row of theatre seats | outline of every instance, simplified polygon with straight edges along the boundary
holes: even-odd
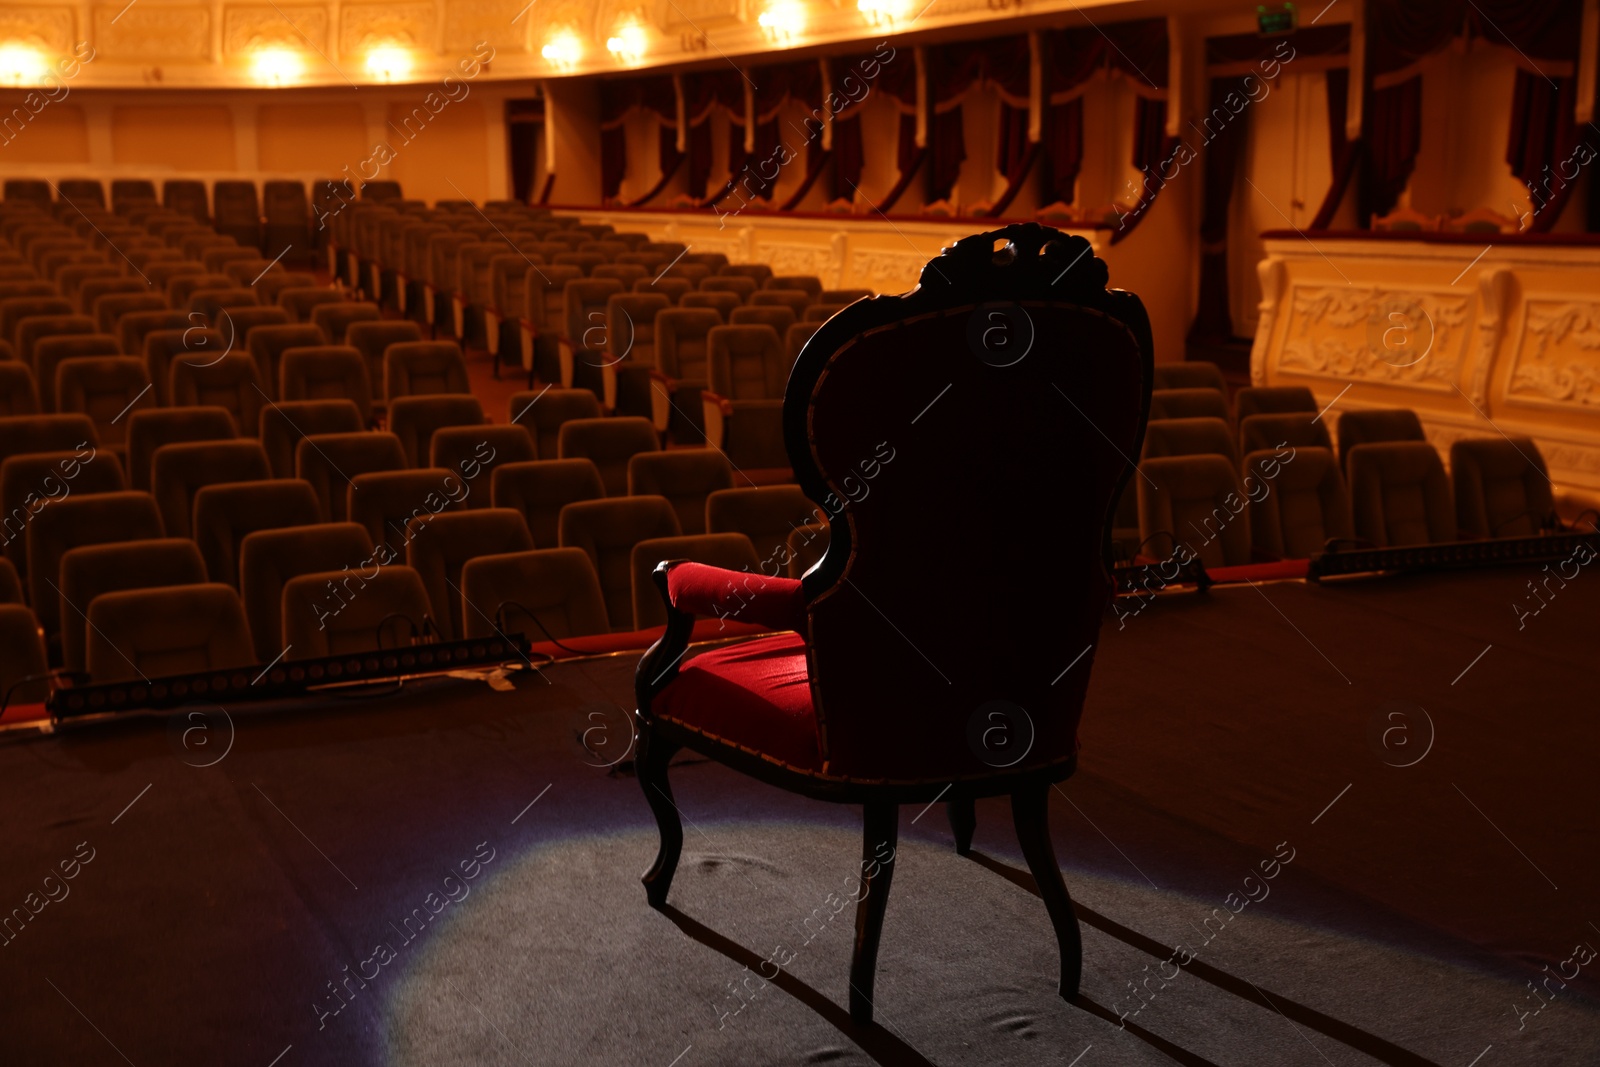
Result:
[[[502,424],[491,424],[469,388],[463,342],[428,339],[433,322],[409,320],[310,274],[295,273],[178,212],[141,203],[121,213],[19,202],[0,204],[0,532],[0,685],[12,701],[42,699],[43,683],[18,681],[56,671],[107,682],[388,647],[428,630],[443,638],[487,636],[498,627],[556,641],[657,627],[665,617],[647,575],[661,558],[686,558],[769,573],[799,574],[826,546],[826,526],[783,468],[759,485],[718,449],[680,446],[649,418],[606,413],[595,391],[539,380],[511,398]]]
[[[1210,569],[1281,560],[1303,560],[1334,547],[1392,547],[1533,534],[1557,527],[1552,486],[1537,444],[1528,438],[1486,437],[1460,439],[1451,445],[1449,473],[1414,412],[1400,408],[1346,411],[1337,414],[1337,453],[1328,429],[1328,416],[1304,387],[1244,388],[1230,401],[1217,367],[1199,362],[1158,366],[1136,494],[1125,494],[1117,522],[1120,542],[1137,542],[1140,553],[1165,559],[1183,546]]]
[[[82,177],[54,180],[12,178],[3,182],[1,203],[17,206],[30,205],[61,217],[78,212],[104,212],[108,206],[121,217],[159,207],[215,227],[216,232],[233,237],[241,246],[259,248],[271,258],[282,256],[304,262],[326,246],[327,228],[316,223],[340,207],[340,197],[355,195],[349,186],[328,182],[313,183],[310,194],[302,181],[271,178],[260,183],[243,179],[218,180],[208,189],[205,182],[194,179],[166,179],[158,192],[154,182],[142,179],[113,179],[109,191],[100,179]],[[372,182],[360,194],[370,200],[401,197],[400,185],[394,182]]]

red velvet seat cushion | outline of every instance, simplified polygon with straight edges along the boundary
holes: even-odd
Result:
[[[790,633],[717,648],[699,655],[682,666],[676,678],[651,702],[655,716],[691,727],[703,733],[803,770],[821,771],[821,757],[816,718],[809,685],[805,641],[799,634]]]

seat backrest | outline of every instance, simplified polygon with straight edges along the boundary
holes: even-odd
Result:
[[[126,590],[102,594],[88,608],[89,634],[86,662],[93,683],[125,681],[250,666],[256,661],[239,594],[227,585],[205,584]]]
[[[1209,388],[1185,388],[1181,389],[1157,389],[1152,392],[1151,419],[1171,419],[1205,417],[1215,418],[1227,423],[1232,419],[1225,394]]]
[[[802,291],[811,302],[819,299],[824,290],[820,279],[810,275],[776,275],[766,280],[765,288],[775,290]]]
[[[771,327],[780,339],[797,320],[797,314],[789,307],[778,305],[747,305],[732,309],[729,315],[729,324],[737,326],[744,325],[765,325]]]
[[[1317,418],[1315,414],[1302,411],[1246,415],[1242,419],[1239,427],[1240,455],[1256,451],[1273,449],[1285,444],[1295,447],[1317,447],[1331,449],[1332,445],[1325,420]]]
[[[710,494],[705,503],[705,529],[712,534],[738,532],[749,537],[765,567],[765,573],[773,574],[782,573],[781,550],[793,529],[818,520],[821,516],[817,507],[797,485],[770,485],[720,489]],[[776,568],[768,561],[779,560]]]
[[[651,420],[641,417],[573,419],[563,422],[559,431],[556,455],[560,459],[586,458],[592,461],[599,470],[608,496],[625,496],[628,491],[627,473],[629,461],[637,453],[659,450],[660,444]]]
[[[33,371],[38,383],[40,402],[49,410],[60,410],[56,386],[57,368],[68,359],[95,356],[118,356],[122,351],[116,339],[109,334],[91,333],[45,336],[35,341],[33,355]]]
[[[666,609],[651,576],[658,564],[668,560],[682,560],[720,567],[728,570],[759,573],[761,560],[749,538],[738,532],[648,539],[634,545],[631,555],[634,615],[633,628],[638,631],[667,623]]]
[[[238,550],[243,538],[256,530],[317,524],[321,518],[317,497],[309,484],[297,479],[269,479],[238,483],[211,484],[201,487],[194,496],[192,516],[193,536],[202,553],[210,580],[237,588],[239,583]]]
[[[351,572],[300,574],[286,581],[282,595],[283,635],[288,660],[396,649],[409,645],[412,638],[421,636],[431,608],[420,576],[411,568],[397,562],[351,577]]]
[[[777,399],[783,397],[787,373],[783,345],[776,330],[770,325],[729,325],[713,328],[708,336],[708,378],[711,390],[730,400]]]
[[[113,325],[119,345],[119,351],[130,354],[143,354],[145,350],[145,340],[151,333],[164,330],[175,330],[182,331],[197,324],[184,312],[166,308],[156,308],[127,312],[119,315]]]
[[[272,662],[285,647],[283,640],[282,594],[285,583],[297,575],[321,572],[343,572],[333,586],[337,590],[380,565],[373,557],[373,546],[366,528],[357,523],[338,522],[318,525],[265,529],[246,534],[239,547],[240,591],[259,663]]]
[[[464,394],[402,396],[390,401],[387,426],[400,440],[408,466],[426,466],[430,460],[432,436],[441,428],[456,426],[478,427],[486,422],[481,404],[475,396]]]
[[[1227,424],[1218,418],[1208,417],[1157,419],[1152,405],[1152,416],[1146,431],[1143,458],[1205,454],[1213,454],[1225,457],[1232,464],[1238,463],[1232,434]]]
[[[1139,466],[1138,503],[1141,542],[1148,554],[1163,558],[1174,556],[1182,562],[1193,558],[1212,568],[1251,563],[1252,549],[1250,520],[1242,514],[1249,508],[1238,473],[1231,459],[1212,453],[1157,457],[1144,460]]]
[[[296,448],[303,437],[311,435],[356,432],[364,429],[364,420],[360,411],[351,400],[335,399],[276,402],[262,407],[260,414],[259,437],[268,458],[273,477],[280,478],[294,477]]]
[[[445,511],[463,508],[473,487],[453,472],[435,468],[420,468],[400,471],[380,471],[354,475],[347,487],[347,513],[350,521],[363,524],[376,550],[381,546],[393,559],[404,560],[411,521]]]
[[[261,388],[256,364],[247,352],[235,350],[227,352],[209,363],[186,359],[177,359],[171,366],[169,391],[173,404],[180,407],[201,406],[221,407],[230,412],[239,427],[255,429],[259,426],[259,414],[266,394]]]
[[[465,615],[460,578],[463,565],[473,557],[531,550],[535,547],[523,516],[518,510],[505,508],[482,508],[474,510],[431,514],[410,523],[406,563],[420,574],[428,591],[433,617],[445,640],[453,640],[465,636]]]
[[[1234,399],[1236,417],[1240,422],[1251,415],[1291,413],[1301,412],[1315,414],[1320,410],[1311,389],[1301,386],[1280,386],[1276,387],[1248,387],[1239,390]]]
[[[524,274],[524,290],[525,294],[524,315],[537,331],[565,336],[565,288],[568,283],[583,279],[581,268],[572,264],[531,264]]]
[[[748,278],[756,281],[758,286],[764,285],[773,277],[773,271],[769,265],[762,263],[740,263],[738,264],[726,264],[718,268],[718,276],[726,278]]]
[[[467,372],[461,349],[454,341],[418,341],[393,344],[386,347],[383,358],[384,397],[391,403],[400,397],[439,394],[465,394],[470,392]]]
[[[1353,445],[1342,456],[1347,468],[1354,535],[1380,548],[1456,541],[1455,511],[1450,484],[1437,450],[1426,441],[1388,441]]]
[[[1401,408],[1379,408],[1365,410],[1340,412],[1337,433],[1340,462],[1353,486],[1353,481],[1349,476],[1349,454],[1355,446],[1370,443],[1402,441],[1426,441],[1426,436],[1419,418],[1413,410]]]
[[[151,464],[151,490],[159,506],[168,536],[193,537],[191,518],[194,496],[204,486],[222,483],[263,481],[272,476],[267,456],[260,443],[251,439],[242,438],[226,441],[195,441],[167,444],[156,449]]]
[[[370,414],[372,401],[371,384],[365,359],[357,348],[341,345],[324,345],[286,349],[280,357],[278,397],[284,401],[342,399],[355,404],[364,424]]]
[[[565,334],[574,348],[601,351],[607,348],[607,303],[611,296],[625,292],[623,283],[614,279],[590,279],[586,278],[567,282],[564,288],[564,312]]]
[[[60,557],[59,572],[62,661],[69,671],[87,670],[87,621],[71,605],[88,608],[99,594],[129,589],[200,584],[207,581],[206,568],[196,543],[184,538],[159,538],[80,546],[70,549]]]
[[[64,360],[56,367],[56,386],[58,406],[63,411],[82,411],[94,421],[99,442],[107,447],[124,444],[127,426],[125,417],[131,410],[156,406],[144,362],[136,357],[106,356],[84,356]]]
[[[399,470],[406,468],[406,458],[398,437],[394,433],[362,431],[314,435],[301,438],[295,448],[295,477],[309,483],[317,499],[322,522],[343,522],[347,514],[347,487],[355,475],[374,471]]]
[[[733,485],[733,470],[726,456],[714,448],[641,452],[630,458],[627,473],[627,490],[629,495],[653,495],[665,497],[672,502],[685,535],[698,535],[706,532],[707,498],[719,490],[730,490]]]
[[[9,567],[22,578],[27,574],[26,529],[38,512],[66,499],[102,493],[123,491],[127,488],[122,469],[115,455],[86,443],[73,450],[31,453],[13,456],[0,463],[0,541]]]
[[[697,290],[683,295],[679,301],[679,307],[686,308],[708,309],[716,312],[724,323],[728,322],[732,312],[743,305],[737,293],[730,292],[704,291]]]
[[[460,584],[467,609],[464,614],[466,638],[492,637],[500,625],[507,634],[522,632],[533,642],[610,632],[604,597],[588,553],[576,548],[549,548],[540,550],[481,556],[468,560],[462,568]]]
[[[375,385],[385,381],[384,362],[385,352],[389,345],[420,342],[422,338],[421,328],[417,323],[403,320],[379,320],[375,321],[358,321],[350,323],[346,329],[344,343],[359,349],[367,361],[370,376]]]
[[[327,345],[329,340],[320,328],[307,323],[296,323],[291,325],[261,326],[252,331],[248,341],[248,348],[257,365],[262,384],[271,399],[278,399],[281,354],[291,348]]]
[[[672,306],[664,294],[626,292],[613,294],[607,301],[605,349],[608,361],[625,360],[647,367],[657,366],[656,339],[656,315]]]
[[[1112,508],[1141,448],[1152,356],[1148,320],[1136,296],[1106,287],[1107,271],[1085,240],[1031,223],[959,240],[925,268],[920,286],[904,296],[858,302],[833,317],[815,334],[788,380],[783,403],[784,441],[799,485],[830,517],[829,547],[802,587],[808,610],[811,676],[829,773],[944,783],[957,776],[1058,767],[1075,758],[1077,724],[1090,671],[1063,667],[1096,639],[1111,596],[1108,538]],[[927,577],[950,568],[955,557],[974,609],[993,626],[949,627],[933,621],[934,604],[951,609],[950,588]],[[998,752],[968,738],[997,709],[1019,730],[1031,724],[1032,744]],[[880,406],[888,396],[903,396],[907,423],[916,418],[916,448],[885,428]],[[959,495],[962,518],[936,538],[927,536],[927,514]],[[1004,459],[1026,454],[1026,465]]]
[[[523,514],[536,545],[550,546],[558,543],[560,514],[565,505],[578,501],[600,499],[606,495],[599,471],[591,460],[585,458],[548,460],[503,464],[494,470],[491,477],[491,501],[495,508],[514,508]]]
[[[167,536],[156,503],[149,493],[129,491],[101,493],[65,499],[37,513],[26,530],[29,600],[48,635],[58,632],[60,616],[59,560],[66,551],[81,545],[158,538]],[[67,606],[74,618],[87,612],[88,605],[80,603]]]
[[[332,344],[347,344],[346,333],[351,325],[358,322],[375,322],[381,319],[381,313],[377,304],[369,302],[340,301],[322,304],[312,308],[310,322],[322,329]]]
[[[751,306],[762,307],[785,307],[791,310],[796,320],[802,318],[810,304],[814,303],[814,296],[803,289],[775,287],[769,283],[765,288],[751,294],[748,302]]]
[[[713,328],[723,325],[723,317],[714,309],[684,306],[657,311],[655,332],[658,368],[669,378],[704,383],[708,380],[709,360],[709,334]]]
[[[1200,361],[1160,363],[1153,366],[1153,389],[1174,389],[1205,388],[1214,389],[1226,397],[1227,387],[1219,367],[1215,363]]]
[[[1333,452],[1325,447],[1292,446],[1280,449],[1253,451],[1245,456],[1243,487],[1249,506],[1253,552],[1271,558],[1304,559],[1321,553],[1329,540],[1346,540],[1353,536],[1346,487]]]
[[[507,463],[529,462],[537,459],[533,438],[522,425],[484,425],[441,427],[432,435],[429,447],[430,466],[452,471],[473,488],[467,506],[473,508],[490,507],[492,476],[495,469]]]
[[[98,445],[98,437],[93,422],[81,413],[52,414],[13,416],[0,418],[0,465],[12,456],[38,452],[77,451],[83,444]]]
[[[626,632],[633,628],[632,549],[639,542],[656,538],[680,536],[681,532],[672,504],[663,497],[642,496],[576,502],[566,505],[560,513],[558,539],[560,547],[580,548],[588,554],[600,583],[612,632]]]
[[[3,358],[5,354],[0,352],[0,417],[7,417],[38,414],[40,406],[38,391],[33,374],[29,367],[13,359]]]
[[[190,441],[228,440],[238,436],[238,428],[232,414],[226,408],[193,407],[185,408],[149,409],[130,413],[126,445],[127,475],[130,489],[149,490],[152,460],[156,450],[166,444]]]
[[[1458,528],[1462,533],[1482,538],[1528,536],[1553,526],[1556,517],[1551,480],[1537,443],[1530,438],[1480,437],[1459,440],[1451,444],[1450,461]]]

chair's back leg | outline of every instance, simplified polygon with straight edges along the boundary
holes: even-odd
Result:
[[[646,723],[640,722],[637,746],[636,771],[645,796],[658,824],[660,843],[657,857],[642,877],[650,906],[660,909],[665,903],[680,856],[683,839],[682,826],[668,778],[668,762],[679,747],[655,735]]]
[[[970,852],[976,825],[975,802],[971,797],[953,799],[947,803],[947,814],[955,840],[957,855],[967,856]]]
[[[852,1021],[862,1025],[870,1024],[873,1012],[872,997],[877,955],[894,867],[898,834],[898,804],[870,802],[864,805],[863,864],[856,916],[856,932],[850,975],[849,1006]]]
[[[1050,784],[1024,786],[1012,794],[1013,815],[1019,842],[1053,925],[1058,941],[1061,968],[1059,992],[1064,999],[1074,1000],[1078,994],[1082,967],[1082,947],[1080,931],[1072,903],[1055,855],[1048,828],[1048,799]]]

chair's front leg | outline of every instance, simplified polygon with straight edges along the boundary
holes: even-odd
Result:
[[[657,821],[660,839],[658,853],[652,865],[642,877],[650,906],[657,908],[664,906],[681,853],[683,834],[679,813],[672,795],[668,774],[668,763],[678,747],[655,734],[648,721],[640,721],[635,770],[648,803]]]
[[[1081,978],[1082,962],[1081,936],[1073,905],[1055,855],[1048,828],[1048,783],[1024,786],[1012,794],[1013,817],[1020,845],[1052,922],[1057,937],[1060,956],[1060,996],[1070,1001],[1077,997]]]
[[[877,955],[894,867],[898,834],[898,804],[868,802],[864,807],[863,865],[856,917],[856,933],[850,975],[849,1006],[852,1021],[862,1025],[871,1024],[873,1011],[872,997]]]
[[[954,837],[958,855],[965,856],[970,853],[976,825],[975,802],[971,797],[953,799],[947,803],[947,813]]]

